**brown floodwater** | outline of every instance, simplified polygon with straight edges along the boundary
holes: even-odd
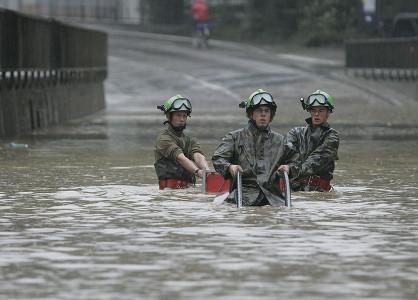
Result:
[[[175,43],[161,36],[156,39],[133,32],[116,32],[109,35],[109,77],[106,84],[107,113],[49,129],[15,141],[29,144],[28,149],[10,149],[0,144],[0,299],[227,299],[293,299],[298,300],[351,299],[418,299],[418,208],[417,101],[405,98],[385,83],[356,82],[344,75],[344,70],[306,70],[306,62],[296,69],[280,65],[276,53],[266,52],[240,45],[221,47],[216,45],[206,52],[189,49],[191,45]],[[246,124],[244,112],[239,110],[238,103],[260,87],[271,91],[279,105],[273,127],[281,132],[303,122],[304,116],[297,99],[319,88],[329,91],[336,98],[336,108],[330,123],[341,132],[341,143],[334,181],[336,191],[332,193],[293,193],[293,207],[245,207],[239,210],[231,204],[217,206],[212,203],[214,196],[201,193],[200,185],[187,190],[159,191],[153,165],[152,144],[164,118],[155,108],[169,97],[180,93],[192,99],[193,114],[189,124],[209,158],[224,133]]]
[[[212,203],[213,196],[202,194],[199,185],[187,190],[159,191],[153,167],[152,143],[144,144],[108,139],[62,139],[29,140],[29,149],[0,149],[0,299],[312,299],[416,299],[418,275],[418,234],[417,141],[342,141],[334,182],[336,191],[328,194],[314,193],[293,193],[293,207],[245,207],[239,210],[231,204],[217,206]],[[211,154],[216,144],[203,142],[206,153]]]

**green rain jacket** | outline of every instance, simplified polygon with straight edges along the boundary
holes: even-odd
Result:
[[[230,132],[223,138],[221,143],[217,148],[212,158],[213,165],[216,171],[221,174],[226,178],[230,177],[228,169],[231,164],[240,165],[243,170],[242,178],[243,192],[243,205],[252,206],[259,206],[269,204],[277,206],[286,204],[281,196],[278,187],[278,183],[275,184],[275,171],[277,161],[282,157],[283,145],[283,136],[273,131],[269,127],[263,130],[256,127],[254,122],[251,119],[246,127]],[[234,184],[228,197],[227,201],[236,203],[236,185]]]
[[[306,118],[307,125],[303,127],[295,127],[289,131],[285,138],[286,157],[286,161],[289,166],[292,190],[297,191],[301,190],[310,191],[315,190],[322,191],[319,187],[312,186],[310,187],[305,184],[297,182],[310,176],[318,176],[322,179],[330,181],[333,177],[333,173],[335,166],[335,161],[338,160],[339,135],[337,131],[330,127],[329,123],[325,123],[315,128],[312,125],[312,118]]]
[[[182,180],[193,183],[195,182],[195,176],[189,173],[176,159],[177,156],[182,153],[189,159],[193,161],[193,153],[203,153],[196,139],[184,134],[183,131],[176,131],[169,123],[168,128],[163,129],[158,136],[155,145],[154,153],[155,155],[155,161],[154,166],[159,180],[166,179],[175,179]]]

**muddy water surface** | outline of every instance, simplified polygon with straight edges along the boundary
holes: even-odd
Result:
[[[36,134],[29,140],[18,140],[30,144],[27,150],[0,149],[0,299],[296,299],[418,299],[418,234],[417,141],[399,142],[400,137],[411,139],[417,136],[416,114],[418,101],[403,98],[384,84],[366,88],[346,77],[340,80],[344,70],[306,71],[304,65],[294,69],[279,64],[274,53],[247,51],[248,47],[221,48],[215,47],[206,52],[196,51],[188,45],[161,40],[147,40],[135,33],[109,35],[109,77],[106,84],[107,114]],[[331,124],[342,133],[340,156],[335,175],[336,192],[327,194],[311,193],[295,193],[293,208],[245,207],[240,210],[231,205],[216,206],[212,204],[213,196],[202,194],[199,186],[185,191],[158,191],[153,165],[152,143],[164,117],[155,108],[170,96],[180,93],[192,99],[194,113],[189,123],[210,156],[222,136],[231,129],[242,127],[246,117],[237,104],[260,87],[271,92],[279,104],[279,112],[274,122],[283,133],[306,118],[297,99],[319,88],[328,90],[338,102]],[[372,138],[387,138],[377,142]],[[398,140],[389,142],[388,136]]]
[[[293,208],[247,207],[238,210],[232,205],[215,206],[212,202],[213,197],[200,193],[200,186],[184,191],[159,191],[152,165],[153,159],[150,145],[112,144],[107,140],[85,140],[62,139],[53,141],[32,142],[27,150],[0,150],[0,299],[320,299],[416,299],[418,276],[418,233],[417,142],[365,141],[342,141],[335,179],[336,192],[328,194],[310,193],[295,193]],[[212,153],[215,144],[203,144],[208,154]]]

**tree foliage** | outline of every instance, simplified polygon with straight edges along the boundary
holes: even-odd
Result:
[[[273,39],[291,36],[295,31],[297,26],[299,13],[298,14],[300,0],[265,0],[261,1],[253,0],[248,0],[246,6],[246,20],[242,29],[243,29],[246,37],[258,39]]]
[[[261,0],[248,0],[246,6],[246,20],[241,27],[247,38],[264,40],[268,38],[273,39],[280,39],[299,36],[306,45],[320,45],[332,43],[338,43],[344,40],[347,35],[352,35],[359,23],[359,19],[361,15],[361,0]]]
[[[184,0],[142,0],[142,9],[146,10],[147,18],[151,22],[155,24],[181,24],[184,20]]]
[[[306,44],[312,46],[316,46],[333,43],[340,43],[347,37],[351,36],[360,23],[361,9],[361,1],[323,0],[311,0],[309,5],[304,6],[303,13],[303,17],[299,25],[299,32],[303,34]]]

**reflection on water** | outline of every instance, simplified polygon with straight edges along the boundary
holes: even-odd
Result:
[[[418,275],[418,233],[417,142],[398,143],[369,141],[343,142],[335,178],[336,192],[327,194],[313,193],[294,193],[293,208],[245,207],[240,210],[229,204],[217,206],[212,203],[213,196],[201,194],[199,185],[192,189],[160,192],[155,182],[152,153],[147,148],[110,150],[100,141],[87,141],[83,144],[63,140],[31,146],[30,150],[18,151],[0,150],[0,299],[292,299],[416,299]],[[213,145],[206,145],[207,154],[213,152]]]

